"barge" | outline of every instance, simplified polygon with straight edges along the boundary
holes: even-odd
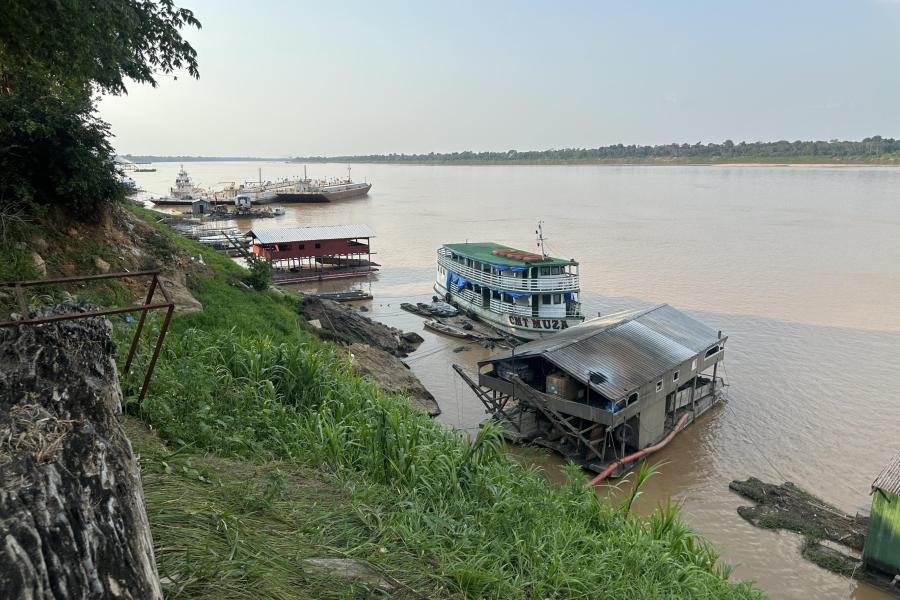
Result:
[[[622,312],[592,319],[549,337],[523,344],[507,352],[478,363],[479,372],[473,379],[458,365],[452,366],[473,390],[509,440],[546,446],[585,468],[605,475],[620,476],[632,461],[662,446],[683,428],[719,402],[724,383],[717,370],[723,359],[727,337],[666,304],[648,309]]]

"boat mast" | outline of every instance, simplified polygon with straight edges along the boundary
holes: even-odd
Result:
[[[537,245],[541,251],[542,258],[546,259],[547,255],[545,250],[544,243],[546,238],[543,236],[542,227],[543,222],[541,219],[538,223],[538,227],[535,233],[537,237]]]

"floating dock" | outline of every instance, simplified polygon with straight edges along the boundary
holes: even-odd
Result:
[[[477,378],[470,377],[461,367],[454,366],[510,440],[546,446],[590,470],[615,476],[624,473],[630,463],[665,444],[673,435],[718,403],[724,383],[717,373],[727,337],[665,304],[647,310],[627,311],[595,319],[543,339],[527,343],[480,363]]]

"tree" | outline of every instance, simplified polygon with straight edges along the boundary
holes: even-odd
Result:
[[[123,196],[112,155],[109,126],[95,115],[95,93],[126,94],[126,79],[156,86],[156,75],[184,69],[193,77],[199,77],[195,51],[179,32],[186,26],[201,26],[191,11],[177,7],[169,0],[4,0],[0,31],[0,196],[3,200],[27,202],[34,208],[47,205],[63,205],[85,216],[101,204]]]

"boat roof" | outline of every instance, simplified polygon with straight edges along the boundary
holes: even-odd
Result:
[[[247,232],[246,237],[256,238],[262,244],[268,244],[322,240],[369,238],[375,237],[374,231],[365,224],[351,224],[349,225],[318,226],[287,228],[255,228]]]
[[[533,265],[548,266],[577,264],[574,260],[562,259],[547,256],[544,260],[536,261],[528,261],[491,254],[495,250],[518,250],[511,247],[492,242],[468,242],[464,243],[444,244],[444,247],[460,255],[487,263],[504,266],[520,266]]]
[[[610,399],[615,400],[627,395],[715,345],[724,342],[728,337],[719,338],[717,332],[667,304],[663,304],[648,309],[624,311],[593,319],[550,336],[521,345],[496,357],[480,362],[479,366],[515,358],[542,357],[592,389]],[[591,374],[603,374],[603,382],[589,382]]]

